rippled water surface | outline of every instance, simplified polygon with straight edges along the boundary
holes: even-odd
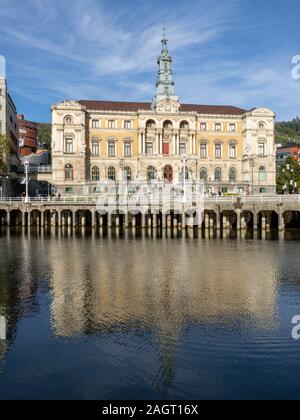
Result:
[[[300,398],[300,341],[293,341],[291,336],[293,315],[300,314],[300,241],[290,241],[168,238],[132,237],[128,234],[121,238],[114,235],[103,237],[96,233],[51,234],[23,233],[1,231],[0,237],[0,398],[77,399],[147,399],[174,398],[178,399],[227,398]]]

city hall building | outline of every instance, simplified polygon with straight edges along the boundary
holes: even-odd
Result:
[[[207,193],[274,194],[276,189],[276,153],[274,135],[274,125],[275,115],[270,109],[260,108],[248,110],[232,106],[219,106],[182,104],[175,92],[172,70],[172,59],[169,53],[167,38],[162,39],[162,50],[158,60],[158,72],[156,84],[156,94],[152,103],[95,101],[87,100],[74,101],[66,100],[52,107],[52,182],[61,194],[98,194],[100,182],[109,180],[148,181],[153,179],[173,183],[183,180],[184,172],[187,180],[204,180]]]

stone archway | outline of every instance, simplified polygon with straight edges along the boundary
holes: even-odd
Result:
[[[173,181],[173,167],[170,165],[166,165],[164,168],[164,180],[170,183],[174,182]]]

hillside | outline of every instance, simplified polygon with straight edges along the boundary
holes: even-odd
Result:
[[[38,139],[40,143],[45,143],[49,146],[49,150],[51,150],[51,124],[49,123],[37,123],[38,129]]]
[[[300,143],[300,119],[298,116],[297,118],[291,121],[287,122],[277,122],[275,126],[275,133],[276,143]]]

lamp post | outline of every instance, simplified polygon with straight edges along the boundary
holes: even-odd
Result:
[[[25,204],[28,204],[29,202],[29,180],[28,176],[29,168],[29,163],[27,162],[25,162],[25,181],[26,189]]]

